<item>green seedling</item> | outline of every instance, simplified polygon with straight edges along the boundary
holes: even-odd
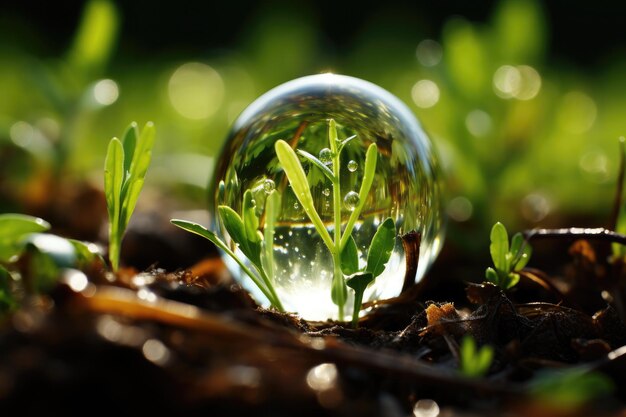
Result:
[[[494,352],[492,347],[488,345],[485,345],[477,349],[476,343],[473,337],[467,335],[461,340],[460,353],[460,371],[465,377],[474,378],[484,376],[488,371],[492,363]]]
[[[105,163],[104,185],[109,218],[109,258],[114,272],[119,268],[121,242],[127,226],[136,204],[140,193],[143,187],[145,175],[150,164],[155,135],[154,123],[148,122],[140,134],[136,123],[132,123],[126,131],[121,141],[116,138],[111,139],[108,148]]]
[[[507,290],[515,286],[519,281],[520,277],[517,272],[524,268],[528,262],[532,252],[532,248],[524,239],[521,233],[517,233],[513,236],[509,246],[509,239],[507,231],[503,224],[499,222],[493,226],[490,236],[491,241],[490,248],[491,255],[495,268],[490,267],[486,269],[486,279],[504,290]]]
[[[235,260],[236,262],[268,299],[273,307],[280,311],[284,310],[275,290],[273,282],[273,256],[271,243],[267,245],[265,239],[269,234],[264,235],[259,230],[259,219],[256,214],[254,202],[251,191],[247,190],[244,194],[242,211],[241,216],[228,206],[222,205],[218,207],[219,216],[226,230],[241,251],[248,259],[252,265],[252,269],[224,242],[213,232],[196,223],[178,219],[172,219],[171,222],[178,227],[206,238]],[[273,230],[273,217],[281,200],[275,189],[267,198],[266,214],[268,210],[269,228]]]
[[[592,401],[611,394],[615,390],[615,386],[612,380],[607,376],[599,372],[579,367],[570,369],[546,371],[541,373],[529,383],[529,390],[533,399],[547,407],[567,413],[576,410]]]
[[[276,154],[297,199],[331,254],[333,262],[333,279],[331,291],[332,300],[338,307],[338,318],[343,321],[345,304],[347,297],[347,285],[343,269],[352,274],[358,273],[354,266],[354,258],[359,261],[352,235],[353,228],[360,215],[374,180],[378,155],[377,145],[373,143],[367,148],[363,179],[358,194],[358,202],[352,211],[342,233],[342,197],[340,179],[340,161],[341,151],[355,136],[342,140],[338,139],[335,121],[331,119],[329,122],[328,135],[332,169],[328,167],[316,157],[302,150],[295,151],[286,141],[278,140],[275,144]],[[333,237],[328,231],[316,209],[306,174],[300,161],[299,156],[320,170],[331,181],[333,200]],[[390,229],[395,243],[395,224],[385,221],[380,225],[376,235],[382,232],[381,238],[373,240],[367,257],[382,249],[382,255],[374,271],[365,269],[365,273],[353,276],[351,286],[355,291],[355,308],[357,299],[361,298],[365,289],[382,270],[390,255],[388,234]],[[344,266],[349,266],[342,269],[342,259]],[[359,312],[354,310],[357,318]],[[375,244],[374,251],[371,247]]]

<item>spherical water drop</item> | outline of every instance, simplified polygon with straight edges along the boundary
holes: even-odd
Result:
[[[299,201],[308,201],[309,195],[291,184],[277,158],[275,144],[281,138],[291,145],[293,149],[317,156],[322,163],[328,166],[338,157],[342,162],[340,176],[341,200],[336,202],[328,178],[306,158],[299,159],[307,178],[312,206],[332,237],[335,218],[335,203],[339,203],[341,227],[345,227],[350,217],[365,200],[351,234],[359,251],[359,265],[365,264],[368,248],[379,224],[389,216],[395,221],[398,235],[414,230],[422,235],[415,281],[421,279],[439,251],[442,243],[444,213],[441,201],[442,189],[438,160],[432,145],[410,109],[388,92],[370,83],[350,77],[330,74],[320,74],[291,81],[263,95],[248,107],[234,123],[227,143],[223,145],[210,186],[211,228],[230,245],[234,244],[219,217],[219,206],[228,206],[241,215],[244,192],[259,190],[254,194],[261,235],[270,227],[275,234],[272,253],[275,289],[286,311],[297,311],[306,320],[338,319],[338,309],[330,297],[334,271],[332,256],[315,226]],[[398,240],[385,270],[365,292],[363,302],[379,300],[397,296],[402,289],[406,270],[406,257]],[[378,147],[377,163],[369,193],[358,201],[358,194],[363,181],[360,175],[345,175],[362,171],[365,166],[365,157],[370,143]],[[234,261],[223,255],[228,267],[239,282],[260,302],[268,307],[268,300]],[[330,119],[336,123],[338,140],[342,142],[356,134],[338,156],[331,154],[336,144],[331,144],[328,136]],[[346,318],[352,314],[352,302],[347,302],[343,312]],[[273,192],[267,193],[266,180],[274,182]],[[219,182],[226,184],[220,192]],[[244,257],[238,248],[237,255]]]
[[[323,148],[319,153],[318,158],[323,164],[328,165],[332,163],[332,159],[333,155],[332,152],[329,148]]]
[[[270,179],[266,179],[263,183],[263,190],[264,190],[266,194],[270,194],[271,192],[275,190],[275,185],[274,181]]]
[[[344,205],[348,210],[353,211],[354,211],[357,206],[359,205],[360,199],[359,194],[353,191],[350,191],[345,195],[344,200]]]

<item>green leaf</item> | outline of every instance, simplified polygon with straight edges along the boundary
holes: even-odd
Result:
[[[520,253],[519,258],[517,261],[514,265],[513,270],[515,271],[519,271],[523,269],[527,264],[529,261],[532,254],[532,247],[527,241],[523,247],[522,245],[521,251],[521,255]]]
[[[329,140],[331,147],[331,149],[335,149],[337,148],[338,136],[337,132],[336,123],[334,119],[330,119],[329,121],[328,130],[328,134]]]
[[[504,279],[503,289],[507,290],[514,287],[518,283],[520,279],[520,275],[514,272],[512,272],[507,274],[505,281]]]
[[[500,286],[500,282],[498,274],[493,268],[490,267],[486,269],[486,277],[487,281],[499,286]]]
[[[243,221],[239,215],[234,210],[229,207],[221,204],[218,208],[218,212],[226,230],[234,242],[237,243],[244,254],[249,253],[248,242]]]
[[[522,234],[518,232],[519,233],[515,233],[511,239],[511,242],[509,252],[513,254],[516,258],[521,249],[523,245],[524,241],[523,235]]]
[[[295,152],[288,143],[282,140],[278,140],[275,144],[275,148],[277,156],[297,198],[305,212],[313,224],[328,248],[334,248],[333,242],[323,222],[315,209],[313,198],[311,194],[305,173]]]
[[[362,301],[364,293],[368,285],[374,281],[374,275],[370,272],[359,272],[347,277],[346,285],[354,290],[355,295],[354,299],[354,303],[352,324],[355,328],[358,323],[359,313],[361,309]]]
[[[130,167],[130,172],[129,181],[133,181],[145,178],[149,165],[150,165],[155,138],[155,128],[153,122],[148,122],[143,128],[137,141],[137,144],[135,149]]]
[[[13,256],[19,253],[21,246],[21,238],[26,235],[32,233],[42,232],[50,229],[50,224],[42,219],[35,217],[19,214],[0,214],[0,261],[6,262]]]
[[[498,222],[492,228],[490,236],[491,241],[490,248],[492,259],[497,270],[509,272],[507,266],[506,256],[509,252],[509,248],[508,235],[506,229],[502,223]]]
[[[371,272],[375,278],[383,272],[395,245],[396,235],[396,231],[395,224],[392,218],[388,217],[384,222],[380,224],[372,240],[368,251],[366,271]]]
[[[137,124],[136,122],[132,122],[128,127],[126,131],[123,136],[122,142],[124,151],[124,169],[125,173],[129,173],[135,150],[139,134]]]
[[[128,187],[124,189],[125,193],[119,217],[119,225],[118,230],[120,235],[119,238],[121,240],[123,234],[129,222],[144,184],[143,178],[132,182],[128,181]]]
[[[353,135],[345,139],[339,144],[338,148],[338,152],[341,152],[343,149],[349,142],[357,137],[357,135]]]
[[[244,228],[247,241],[255,243],[260,241],[263,239],[258,234],[259,220],[255,212],[256,206],[250,190],[246,190],[243,197],[242,218],[244,224]]]
[[[475,340],[470,336],[466,335],[461,342],[459,353],[460,353],[460,370],[466,377],[473,378],[482,376],[487,373],[493,360],[493,356],[494,352],[492,347],[487,345],[483,346],[479,349],[477,348]]]
[[[348,237],[352,232],[354,226],[360,214],[365,203],[373,182],[375,174],[378,156],[378,150],[376,144],[372,143],[368,148],[366,154],[363,178],[359,192],[359,203],[350,216],[342,237],[341,244],[341,248],[345,245]]]
[[[281,196],[279,192],[273,189],[266,199],[265,212],[264,243],[264,257],[262,258],[263,266],[267,273],[269,279],[273,280],[275,271],[273,246],[275,226],[276,220],[280,212],[281,202]]]
[[[109,143],[105,163],[104,187],[109,217],[109,257],[114,270],[118,269],[119,261],[119,255],[121,239],[120,224],[121,204],[120,200],[124,178],[124,160],[123,147],[121,143],[117,138],[113,138]]]
[[[113,2],[105,0],[91,0],[84,9],[79,28],[75,36],[73,44],[69,52],[69,62],[83,71],[97,71],[101,70],[108,60],[114,46],[117,35],[119,24],[119,16]]]
[[[280,301],[259,277],[251,271],[245,263],[213,232],[198,223],[177,219],[171,219],[170,222],[179,228],[203,237],[210,241],[232,258],[252,280],[256,286],[260,289],[274,307],[280,311],[284,311]]]
[[[342,272],[346,275],[351,275],[359,271],[358,265],[359,261],[358,250],[354,239],[351,235],[348,240],[341,253],[341,266]]]
[[[30,284],[36,293],[44,293],[50,291],[56,284],[60,276],[60,269],[52,254],[41,249],[35,243],[27,243],[25,247],[25,257],[27,264],[27,274],[25,278]]]
[[[336,179],[332,171],[315,156],[305,151],[301,150],[297,150],[297,153],[313,164],[315,166],[320,169],[325,176],[332,182],[334,183]]]

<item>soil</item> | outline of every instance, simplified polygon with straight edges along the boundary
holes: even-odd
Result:
[[[518,286],[506,293],[472,273],[460,274],[451,260],[455,255],[445,252],[424,281],[405,290],[398,298],[366,306],[371,312],[361,319],[357,329],[338,322],[307,322],[293,315],[261,308],[233,281],[209,243],[167,225],[168,215],[138,213],[125,242],[123,258],[127,266],[115,277],[96,264],[88,271],[89,284],[77,287],[67,275],[48,294],[25,296],[22,307],[0,324],[0,412],[16,411],[23,415],[97,412],[121,416],[155,413],[159,415],[354,416],[463,416],[510,415],[514,416],[595,415],[622,416],[626,413],[626,374],[625,275],[622,261],[606,261],[606,243],[566,236],[573,243],[568,252],[553,255],[560,260],[566,255],[569,261],[554,266],[558,274],[526,268]],[[563,385],[537,384],[556,371],[599,376],[609,387],[574,405],[558,401]],[[471,335],[479,346],[488,345],[494,348],[494,358],[485,377],[467,378],[459,371],[460,345],[464,335]],[[97,227],[84,226],[73,234],[97,239]],[[71,211],[54,209],[68,217]]]

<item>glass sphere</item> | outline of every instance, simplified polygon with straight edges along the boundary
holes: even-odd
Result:
[[[376,85],[353,77],[330,74],[320,74],[297,79],[276,87],[253,102],[237,119],[224,146],[209,189],[212,228],[219,233],[234,252],[242,256],[240,248],[229,236],[219,215],[219,207],[227,206],[241,215],[246,191],[251,192],[260,233],[264,238],[263,254],[271,258],[270,279],[286,311],[295,312],[309,320],[337,319],[340,315],[331,295],[335,258],[297,196],[276,154],[275,143],[281,139],[298,151],[316,212],[332,238],[338,221],[343,231],[356,207],[363,207],[351,233],[356,244],[360,269],[366,265],[369,246],[379,225],[389,216],[394,220],[398,237],[385,269],[365,291],[363,302],[390,298],[399,295],[405,282],[406,262],[401,236],[412,231],[420,233],[419,261],[413,281],[419,281],[440,250],[443,238],[442,187],[437,156],[430,141],[413,114],[399,99]],[[373,142],[377,148],[377,162],[372,184],[361,206],[360,187],[364,180],[366,151]],[[223,256],[234,277],[262,303],[267,305],[267,299],[229,256]],[[336,143],[345,142],[343,149],[336,154],[329,148],[329,121],[334,119],[338,136]],[[354,293],[349,288],[343,312],[347,316],[352,313]],[[274,192],[280,196],[272,206],[271,220],[266,218],[269,196]],[[337,188],[325,173],[324,165],[339,179]],[[306,153],[318,159],[319,167],[302,156]]]

